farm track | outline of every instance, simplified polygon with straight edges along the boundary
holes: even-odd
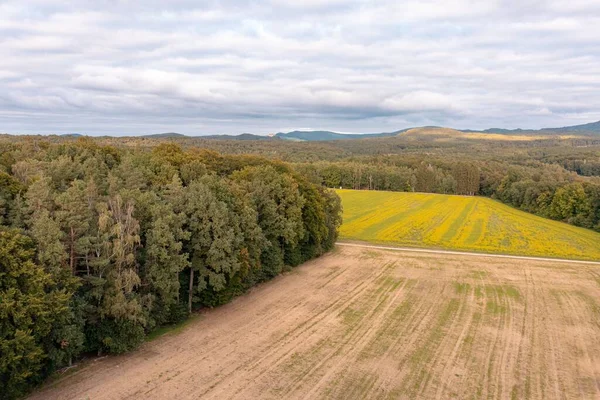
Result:
[[[420,252],[342,245],[333,252],[258,287],[227,305],[205,312],[178,334],[168,335],[143,345],[140,351],[94,361],[33,394],[30,399],[226,399],[269,398],[304,399],[323,398],[356,399],[362,398],[491,399],[543,399],[600,398],[600,265],[551,260],[503,258],[486,255]]]
[[[519,260],[542,261],[556,262],[574,264],[600,265],[600,261],[590,261],[555,258],[524,256],[500,254],[494,254],[471,252],[466,252],[447,250],[440,250],[424,248],[403,247],[395,246],[384,246],[361,243],[337,242],[336,245],[341,246],[346,246],[368,248],[378,250],[424,253],[447,255],[458,255],[462,256],[503,258]],[[596,273],[592,273],[595,279],[600,283],[600,277]]]

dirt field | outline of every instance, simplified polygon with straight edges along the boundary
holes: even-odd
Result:
[[[193,399],[398,398],[455,399],[486,398],[513,399],[547,399],[600,398],[600,266],[455,255],[437,255],[384,251],[340,246],[333,253],[302,266],[223,307],[205,313],[179,334],[167,335],[130,354],[97,360],[30,397],[34,399]]]

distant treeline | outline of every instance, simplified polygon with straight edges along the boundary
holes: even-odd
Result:
[[[42,140],[26,141],[3,146],[0,155],[0,398],[16,398],[57,369],[69,365],[83,353],[122,353],[140,345],[147,334],[158,327],[183,320],[193,308],[223,304],[260,282],[270,279],[286,269],[323,254],[334,245],[341,220],[340,200],[334,192],[313,183],[283,163],[250,156],[225,156],[209,151],[184,151],[174,144],[162,144],[152,149],[119,148],[101,145],[90,139],[55,144]]]
[[[410,191],[465,195],[481,195],[491,197],[526,211],[579,226],[600,231],[600,181],[580,176],[573,172],[568,171],[559,165],[537,162],[526,165],[493,161],[452,161],[444,158],[419,156],[412,155],[404,157],[366,158],[356,161],[304,163],[293,164],[296,170],[309,177],[314,183],[333,188],[398,191]],[[565,160],[565,164],[574,165],[576,164]]]

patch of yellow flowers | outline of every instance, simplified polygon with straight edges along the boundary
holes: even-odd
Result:
[[[600,260],[600,233],[529,214],[488,198],[432,194],[371,191],[337,190],[344,209],[344,222],[340,230],[340,238],[415,247],[429,247],[495,253],[592,260]]]

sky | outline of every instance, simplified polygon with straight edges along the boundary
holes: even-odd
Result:
[[[324,129],[347,133],[392,131],[414,126],[435,125],[464,129],[505,128],[537,128],[573,125],[600,120],[600,0],[406,0],[337,0],[105,1],[0,0],[0,133],[47,134],[132,135],[177,132],[189,135],[254,133],[265,134],[298,129]]]

